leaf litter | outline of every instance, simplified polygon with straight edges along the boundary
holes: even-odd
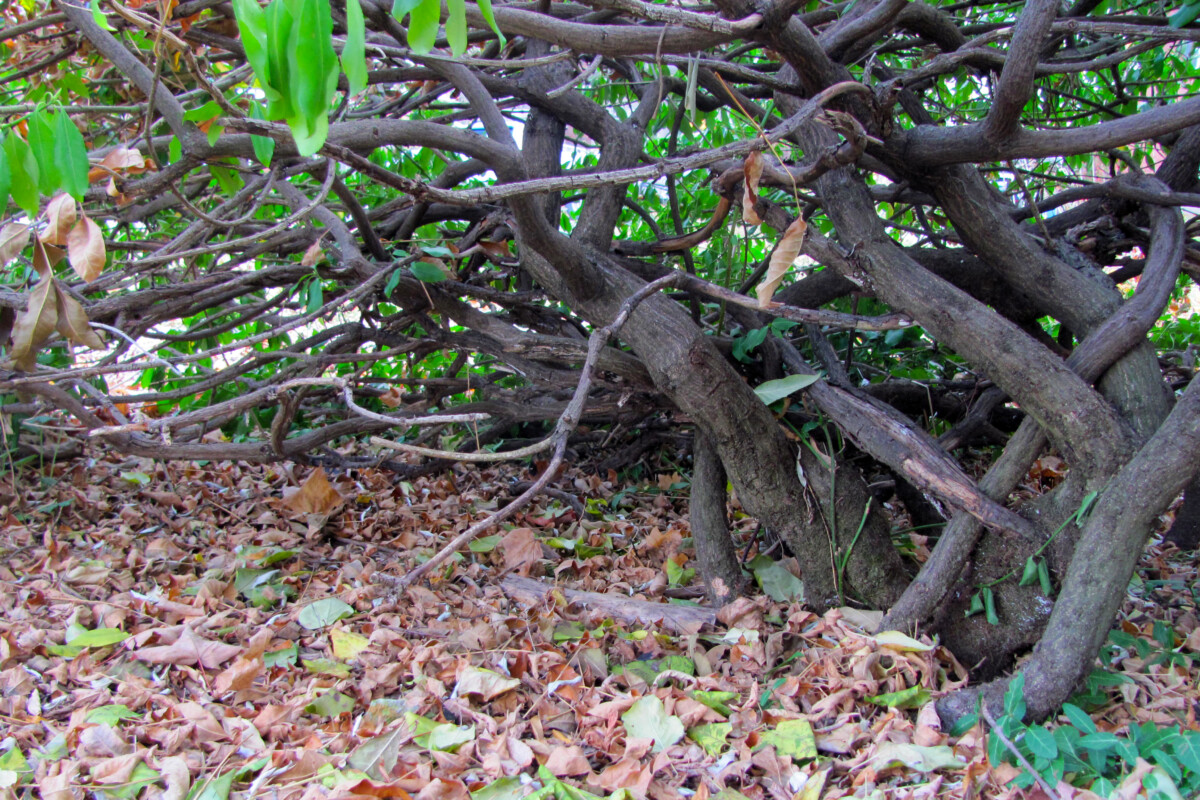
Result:
[[[0,721],[0,797],[198,800],[409,797],[425,800],[547,798],[724,798],[1021,797],[1012,766],[988,764],[987,733],[979,726],[955,738],[942,731],[932,701],[966,682],[966,671],[946,649],[924,638],[869,633],[876,616],[847,608],[817,616],[795,600],[790,581],[773,580],[772,596],[742,597],[712,616],[683,614],[700,587],[683,585],[692,554],[684,499],[671,494],[678,475],[635,487],[575,471],[566,478],[588,513],[548,500],[525,508],[507,529],[465,552],[428,582],[395,595],[389,582],[428,558],[445,541],[504,502],[518,468],[467,467],[409,482],[375,469],[336,474],[294,466],[186,465],[100,458],[7,473],[0,482]],[[1120,732],[1136,722],[1197,728],[1194,661],[1155,660],[1149,648],[1128,646],[1110,667],[1122,680],[1108,681],[1090,718],[1100,731]],[[1195,600],[1196,564],[1170,548],[1150,548],[1121,616],[1122,641],[1161,641],[1167,624],[1181,653],[1200,652]],[[756,523],[737,511],[734,530],[750,536]]]

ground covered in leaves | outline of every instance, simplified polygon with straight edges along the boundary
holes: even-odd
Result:
[[[394,580],[436,551],[440,544],[519,492],[517,469],[466,468],[407,483],[382,470],[333,475],[304,467],[170,464],[102,459],[11,468],[0,481],[0,793],[9,798],[290,798],[415,797],[421,800],[537,798],[894,798],[1046,796],[1044,788],[1016,789],[1022,771],[981,725],[955,736],[940,729],[931,700],[964,684],[966,672],[943,647],[895,635],[871,636],[872,615],[847,608],[819,617],[792,600],[800,584],[783,568],[757,567],[765,593],[737,601],[706,627],[670,614],[697,596],[683,482],[677,474],[634,486],[577,473],[556,484],[565,495],[532,505],[505,529],[478,541],[432,581],[398,592]],[[1152,547],[1133,586],[1113,642],[1079,706],[1091,713],[1059,722],[1119,744],[1146,730],[1196,731],[1196,555]],[[1151,767],[1142,760],[1139,774],[1102,784],[1123,797],[1149,796],[1142,784]],[[567,589],[611,593],[618,612],[568,601]],[[755,563],[754,520],[739,519],[735,531]],[[1095,797],[1061,782],[1049,790],[1059,797]],[[518,575],[542,581],[533,594],[513,590]],[[665,619],[656,623],[640,601],[659,603]]]

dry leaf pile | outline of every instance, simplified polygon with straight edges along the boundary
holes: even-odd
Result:
[[[431,582],[395,595],[388,586],[447,539],[509,498],[517,469],[469,468],[409,483],[377,470],[335,475],[299,467],[158,464],[134,459],[24,468],[0,478],[0,729],[0,795],[58,800],[81,798],[417,798],[424,800],[535,798],[841,798],[1017,797],[1012,768],[990,769],[982,727],[953,739],[940,729],[931,701],[965,682],[965,671],[944,648],[896,634],[868,635],[877,617],[845,608],[822,616],[761,596],[740,599],[720,612],[718,624],[701,630],[672,622],[664,596],[687,594],[691,553],[684,500],[671,494],[677,475],[637,488],[578,473],[558,483],[593,514],[550,499],[528,508],[507,529],[479,540]],[[1131,676],[1093,717],[1102,730],[1119,731],[1132,721],[1196,725],[1195,675],[1129,654],[1115,667]],[[1173,626],[1184,651],[1200,651],[1194,599],[1195,563],[1156,550],[1145,560],[1142,585],[1125,609],[1124,630],[1148,638],[1157,619]],[[565,588],[611,593],[640,613],[660,602],[663,624],[646,625],[567,603]],[[534,603],[510,596],[503,581],[518,575],[539,578],[547,588]]]

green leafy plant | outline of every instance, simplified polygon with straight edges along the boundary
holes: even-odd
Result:
[[[1019,674],[1011,681],[1004,698],[1003,714],[996,718],[988,739],[988,756],[991,764],[1008,763],[1021,767],[1023,771],[1011,784],[1022,789],[1031,787],[1040,780],[1052,787],[1063,781],[1109,797],[1142,759],[1152,767],[1142,777],[1142,786],[1152,800],[1193,796],[1200,791],[1200,732],[1175,727],[1160,727],[1150,723],[1130,724],[1124,736],[1100,729],[1083,709],[1072,703],[1064,704],[1061,715],[1067,721],[1063,724],[1025,724],[1026,706],[1023,698],[1024,676]],[[952,733],[961,733],[978,721],[978,715],[969,715]]]

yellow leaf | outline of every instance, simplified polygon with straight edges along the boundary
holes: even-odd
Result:
[[[351,661],[370,645],[368,638],[353,632],[340,629],[330,630],[330,636],[334,657],[343,661]]]
[[[67,237],[76,220],[76,206],[74,198],[64,192],[52,199],[47,205],[46,212],[47,226],[39,237],[42,242],[55,245],[62,245],[67,243]]]
[[[106,258],[106,252],[101,229],[89,217],[84,214],[70,231],[67,238],[68,256],[77,275],[86,282],[94,281],[103,270]]]
[[[901,651],[928,651],[933,649],[933,646],[922,643],[908,636],[897,631],[885,631],[877,634],[873,637],[877,642],[885,647]]]
[[[799,255],[803,246],[807,225],[800,215],[788,228],[769,259],[768,269],[763,281],[756,288],[759,308],[768,307],[775,292],[783,278]]]
[[[57,320],[57,309],[54,292],[54,278],[48,271],[38,283],[30,294],[27,306],[14,320],[12,331],[12,349],[10,355],[17,368],[24,371],[32,371],[36,363],[37,351],[55,329]]]

